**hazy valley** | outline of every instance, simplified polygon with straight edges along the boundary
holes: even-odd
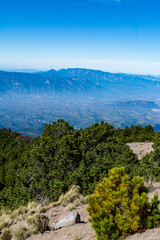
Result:
[[[96,122],[103,120],[108,122],[116,127],[123,128],[129,126],[139,124],[143,126],[150,124],[153,126],[155,131],[160,129],[159,123],[160,117],[160,77],[123,74],[114,74],[100,71],[84,69],[63,69],[59,71],[51,70],[46,72],[32,73],[13,73],[1,71],[0,74],[0,127],[4,126],[13,130],[26,134],[35,136],[41,134],[44,128],[45,124],[49,123],[59,118],[63,118],[75,127],[75,129],[84,128]]]

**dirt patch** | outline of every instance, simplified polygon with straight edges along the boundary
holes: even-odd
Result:
[[[134,154],[136,154],[139,160],[140,160],[148,153],[149,153],[154,150],[153,147],[153,143],[151,142],[135,142],[131,143],[127,143],[127,145],[130,147]]]
[[[127,238],[126,240],[160,240],[160,228],[156,228],[158,229],[152,229],[148,230],[145,232],[140,234],[136,234]]]
[[[56,230],[53,230],[55,222],[60,216],[62,214],[66,212],[66,208],[59,205],[54,208],[54,216],[52,217],[50,217],[50,223],[51,231],[46,232],[42,234],[34,235],[28,238],[28,240],[73,240],[96,240],[95,235],[95,233],[91,226],[89,220],[88,222],[88,217],[89,217],[86,209],[87,205],[77,207],[77,208],[72,211],[76,211],[80,214],[81,218],[81,223],[76,224],[71,226]],[[48,211],[47,215],[51,214]]]

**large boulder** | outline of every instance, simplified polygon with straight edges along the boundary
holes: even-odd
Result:
[[[56,224],[54,228],[54,230],[55,230],[65,227],[73,225],[77,223],[80,223],[80,215],[79,213],[75,211],[76,212],[73,212],[61,215]]]

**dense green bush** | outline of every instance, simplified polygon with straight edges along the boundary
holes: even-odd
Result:
[[[153,141],[155,133],[154,135],[154,132],[153,127],[150,125],[143,127],[140,125],[135,125],[137,126],[131,125],[131,127],[126,127],[123,129],[117,129],[115,132],[115,137],[117,137],[117,141],[120,142],[126,143],[133,142],[140,142],[149,141]]]
[[[26,172],[26,179],[29,179],[29,176],[33,176],[30,182],[30,188],[31,196],[38,200],[42,200],[46,198],[50,200],[57,200],[60,195],[68,190],[68,187],[72,185],[79,185],[81,190],[84,194],[88,194],[92,192],[97,182],[107,174],[109,169],[124,164],[130,173],[137,161],[137,158],[125,144],[117,143],[113,136],[114,132],[114,128],[107,123],[103,124],[96,124],[86,129],[78,131],[73,129],[63,120],[59,120],[45,127],[43,134],[36,146],[31,150],[29,159],[30,163]],[[21,182],[21,179],[17,180]]]
[[[125,170],[122,166],[121,168],[113,168],[111,171],[110,169],[108,178],[104,178],[96,187],[93,194],[89,196],[88,201],[89,202],[88,211],[90,216],[90,220],[94,229],[95,229],[98,240],[113,240],[120,239],[120,237],[124,237],[128,234],[134,233],[140,230],[149,228],[154,227],[160,224],[160,209],[157,208],[159,203],[157,194],[155,195],[150,204],[147,195],[147,190],[144,186],[144,182],[143,178],[139,177],[130,178],[126,173],[125,175]]]

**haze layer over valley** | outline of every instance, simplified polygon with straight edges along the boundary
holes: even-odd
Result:
[[[59,118],[63,118],[76,128],[84,128],[96,122],[103,120],[108,122],[116,127],[122,128],[137,124],[144,126],[150,124],[153,126],[155,131],[160,129],[159,123],[160,117],[160,77],[117,73],[116,74],[94,70],[93,69],[63,69],[58,71],[52,70],[46,72],[30,73],[21,73],[0,71],[0,127],[6,127],[23,134],[36,136],[41,134],[45,125]]]

